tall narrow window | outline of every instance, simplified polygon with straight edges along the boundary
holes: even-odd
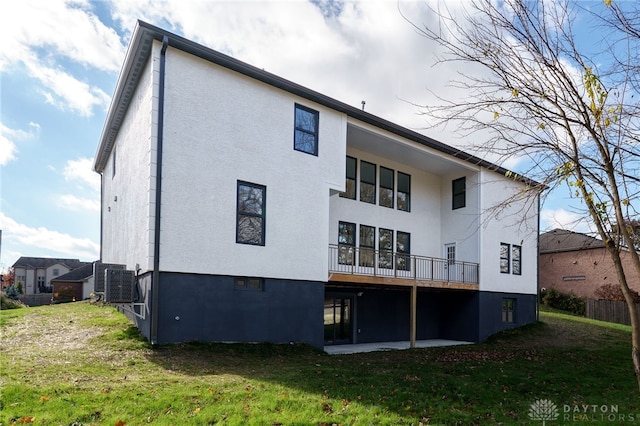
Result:
[[[350,265],[354,265],[355,238],[356,226],[354,223],[344,222],[339,222],[338,246],[338,260],[339,264]]]
[[[411,176],[402,172],[398,172],[398,179],[397,202],[397,206],[398,210],[410,212],[410,198]]]
[[[294,143],[294,149],[303,152],[318,156],[318,130],[319,112],[297,104],[295,106],[295,120]]]
[[[376,165],[365,161],[361,161],[360,182],[360,201],[375,204],[376,202]]]
[[[515,307],[516,301],[512,298],[502,298],[502,322],[507,323],[515,323]]]
[[[522,249],[521,246],[517,245],[513,245],[512,248],[512,273],[515,275],[521,275],[521,253]]]
[[[510,270],[510,245],[505,243],[500,243],[500,272],[509,274]]]
[[[345,192],[340,193],[340,197],[356,200],[356,190],[357,162],[355,158],[347,156],[346,159],[346,173]]]
[[[391,269],[393,268],[393,231],[388,229],[384,229],[380,228],[379,231],[379,257],[378,264],[380,268]]]
[[[112,154],[112,179],[116,174],[116,161],[117,161],[116,157],[117,150],[116,152],[116,147],[114,146]]]
[[[394,170],[380,166],[380,179],[379,198],[379,202],[380,206],[392,208],[394,207]]]
[[[466,177],[461,177],[463,178],[456,179],[452,181],[452,209],[457,209],[462,208],[466,206]]]
[[[359,246],[359,265],[365,267],[374,267],[375,234],[375,227],[364,225],[360,225]]]
[[[265,246],[266,198],[266,186],[246,182],[238,181],[237,186],[237,222],[236,243],[259,245]]]
[[[398,231],[396,237],[397,265],[397,269],[400,270],[407,271],[411,270],[410,257],[410,234],[405,232]]]

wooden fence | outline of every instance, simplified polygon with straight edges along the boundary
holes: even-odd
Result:
[[[627,325],[631,325],[630,318],[626,302],[622,301],[596,300],[588,299],[590,300],[586,300],[586,317],[588,318]],[[638,304],[636,308],[640,309],[640,304]]]

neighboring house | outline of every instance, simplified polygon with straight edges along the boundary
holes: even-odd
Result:
[[[124,265],[136,282],[112,290],[113,295],[124,288],[136,303],[121,303],[151,343],[188,341],[303,342],[319,347],[329,344],[442,338],[479,342],[495,332],[537,320],[537,198],[529,210],[516,198],[500,212],[488,211],[534,182],[504,176],[508,171],[464,152],[141,21],[134,30],[97,151],[94,168],[102,177],[101,262]]]
[[[23,294],[28,295],[44,293],[52,293],[52,286],[51,281],[56,278],[84,265],[91,265],[91,262],[82,262],[77,259],[64,259],[37,257],[21,257],[13,264],[14,272],[14,280],[15,284],[22,283],[23,289]]]
[[[93,273],[94,267],[93,263],[89,263],[51,280],[53,296],[53,302],[78,301],[90,298],[94,290],[94,282]]]
[[[555,229],[540,235],[540,256],[539,263],[540,273],[539,280],[541,289],[553,288],[561,292],[587,298],[596,298],[595,291],[601,286],[607,284],[619,285],[616,271],[612,260],[604,245],[602,240],[581,233],[565,230]],[[640,280],[627,253],[623,252],[621,257],[629,286],[635,290],[640,292]]]

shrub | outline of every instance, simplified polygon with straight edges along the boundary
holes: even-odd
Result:
[[[10,285],[12,286],[7,287],[5,291],[7,297],[14,300],[18,300],[19,298],[20,293],[19,292],[15,285]]]
[[[542,300],[543,304],[553,308],[570,312],[579,315],[585,315],[585,301],[581,298],[573,294],[564,294],[552,288],[545,291],[542,296]]]
[[[621,288],[619,284],[606,284],[601,286],[595,291],[595,295],[598,299],[616,301],[625,301],[623,293]],[[640,295],[636,290],[630,289],[634,302],[635,303],[640,303]]]
[[[24,308],[25,306],[24,304],[19,301],[10,298],[4,293],[0,293],[0,309],[5,310],[5,309],[9,309]]]

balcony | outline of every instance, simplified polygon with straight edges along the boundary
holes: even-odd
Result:
[[[382,284],[457,289],[478,290],[479,276],[479,265],[475,263],[458,261],[451,261],[444,259],[400,253],[389,250],[380,250],[344,245],[329,245],[329,282],[345,282],[365,284]]]

